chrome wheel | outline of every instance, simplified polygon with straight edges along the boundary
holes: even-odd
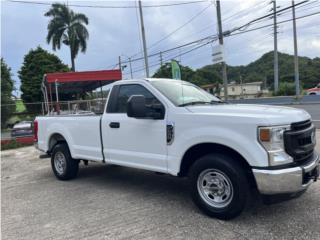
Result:
[[[209,205],[216,208],[223,208],[227,206],[232,201],[233,195],[233,187],[231,182],[228,176],[227,176],[222,172],[216,169],[207,169],[202,171],[198,177],[197,184],[198,191],[202,199]]]
[[[60,175],[63,175],[65,173],[66,167],[66,159],[63,153],[61,152],[56,152],[55,156],[54,157],[54,164],[56,172]]]

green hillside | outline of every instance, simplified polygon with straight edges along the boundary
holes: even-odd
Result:
[[[271,89],[273,88],[273,51],[272,51],[265,54],[254,62],[244,66],[227,66],[228,78],[228,82],[234,81],[239,83],[241,75],[243,82],[266,81],[267,87]],[[222,82],[221,75],[221,65],[216,64],[214,65],[208,65],[198,69],[194,70],[186,66],[181,66],[182,72],[182,79],[192,82],[198,85],[201,85],[211,83]],[[299,57],[299,70],[301,83],[303,88],[309,88],[314,86],[320,82],[320,58],[318,57],[311,59],[307,57]],[[278,53],[279,65],[279,72],[280,82],[294,82],[294,59],[293,55],[282,53]],[[171,68],[169,62],[160,68],[154,75],[154,77],[171,77]]]

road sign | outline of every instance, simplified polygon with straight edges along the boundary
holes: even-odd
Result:
[[[224,62],[224,52],[223,45],[219,45],[221,44],[218,45],[213,47],[213,52],[212,57],[213,57],[212,61],[213,59],[213,64],[220,63],[220,62]]]

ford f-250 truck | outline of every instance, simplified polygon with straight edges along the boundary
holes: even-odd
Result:
[[[314,149],[316,140],[314,127],[309,114],[303,110],[291,108],[259,105],[229,104],[224,102],[196,86],[184,81],[167,79],[143,79],[139,80],[124,80],[113,83],[103,114],[59,115],[37,117],[35,121],[35,140],[37,148],[50,155],[53,172],[58,179],[67,180],[76,177],[80,160],[95,161],[148,170],[188,178],[190,182],[191,194],[196,205],[207,214],[222,219],[229,219],[239,215],[246,205],[250,191],[255,188],[263,197],[278,196],[292,198],[304,192],[319,177],[319,158]]]

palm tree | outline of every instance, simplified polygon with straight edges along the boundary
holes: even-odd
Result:
[[[88,25],[88,18],[84,14],[80,13],[75,13],[64,4],[54,3],[49,11],[44,15],[51,18],[47,26],[48,32],[46,39],[49,45],[51,41],[53,50],[60,49],[61,45],[61,42],[66,45],[70,48],[72,71],[75,71],[75,63],[74,61],[79,51],[85,52],[87,47],[87,42],[89,35],[85,25]]]

